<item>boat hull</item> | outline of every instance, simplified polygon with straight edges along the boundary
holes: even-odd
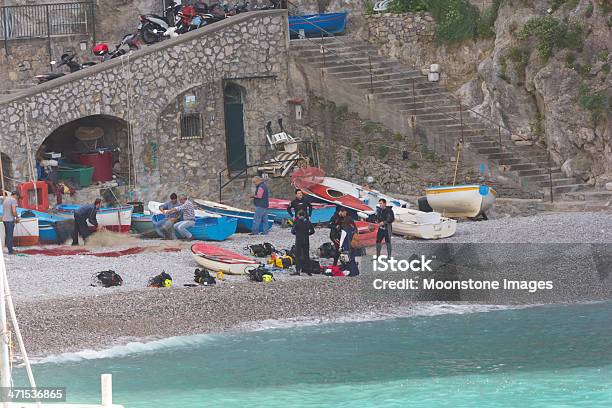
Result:
[[[327,13],[288,17],[290,31],[291,37],[298,37],[300,30],[303,30],[305,35],[310,36],[325,36],[329,33],[334,34],[342,34],[345,30],[347,12],[341,13]]]
[[[351,195],[332,187],[321,184],[316,184],[302,189],[305,193],[315,198],[337,206],[343,206],[351,210],[365,213],[369,215],[374,214],[372,208],[365,204],[357,198]]]
[[[139,234],[144,236],[149,235],[153,236],[157,235],[155,231],[153,223],[151,214],[133,213],[131,219],[131,225],[132,231]]]
[[[249,211],[206,200],[195,199],[194,202],[197,206],[208,212],[219,215],[234,218],[237,220],[237,232],[246,233],[252,233],[254,212]],[[268,217],[268,229],[272,228],[274,221],[274,217],[269,214]]]
[[[361,221],[354,221],[358,229],[358,237],[362,247],[370,247],[375,246],[376,242],[376,238],[379,228],[378,224]]]
[[[236,232],[237,225],[237,221],[235,218],[227,217],[197,217],[195,225],[187,229],[192,235],[194,239],[206,241],[223,241],[225,240]],[[166,218],[163,214],[155,214],[151,220],[156,221]]]
[[[223,272],[229,274],[241,275],[246,274],[251,270],[259,266],[259,262],[257,260],[214,246],[202,243],[195,243],[191,248],[193,258],[199,265],[214,272]]]
[[[376,210],[379,199],[385,199],[388,205],[395,207],[409,207],[409,203],[404,200],[398,199],[383,193],[377,190],[364,187],[354,183],[339,179],[330,177],[324,177],[322,184],[343,192],[357,198],[373,210]]]
[[[496,194],[495,190],[487,186],[475,185],[462,185],[458,186],[443,186],[431,187],[426,189],[427,200],[432,209],[447,217],[462,218],[472,218],[483,214],[491,208],[495,202]]]
[[[37,218],[21,218],[19,222],[15,224],[13,235],[14,246],[33,246],[39,244],[39,227]],[[5,230],[3,226],[0,229],[0,235],[3,246],[5,241]]]
[[[290,200],[271,199],[270,202],[269,214],[273,215],[275,222],[280,223],[291,218],[287,212],[287,209],[290,204]],[[327,205],[313,204],[313,210],[310,219],[313,224],[329,222],[335,212],[336,207],[332,205]]]
[[[422,239],[440,239],[449,237],[455,234],[457,226],[457,221],[446,217],[441,217],[439,213],[429,213],[408,209],[394,208],[395,220],[392,226],[392,231],[394,234],[408,237],[414,237]]]
[[[128,233],[131,228],[131,217],[133,210],[133,206],[129,205],[128,206],[100,208],[97,213],[96,217],[99,226],[111,231],[124,233]],[[81,207],[78,205],[67,204],[57,205],[56,210],[60,215],[73,218],[74,216],[74,211]],[[93,227],[88,220],[88,224],[92,229]]]

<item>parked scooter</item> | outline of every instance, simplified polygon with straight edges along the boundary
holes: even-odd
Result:
[[[236,3],[233,7],[229,7],[229,5],[224,5],[225,13],[228,16],[232,16],[241,13],[250,11],[249,10],[249,2],[245,0],[242,4]]]
[[[160,41],[164,39],[164,36],[175,36],[176,32],[176,28],[173,28],[169,34],[166,33],[170,27],[175,27],[177,15],[183,6],[172,1],[166,9],[165,17],[154,14],[139,15],[140,23],[137,30],[146,44],[152,44]]]
[[[75,72],[91,66],[96,65],[96,62],[86,62],[81,64],[75,59],[76,55],[71,52],[65,53],[60,57],[60,62],[58,63],[55,61],[51,61],[51,65],[54,65],[56,69],[65,65],[69,67],[70,73]],[[46,74],[36,75],[35,77],[39,84],[61,77],[66,74],[62,72],[51,72]]]
[[[109,50],[108,44],[104,43],[100,43],[95,45],[92,49],[92,53],[97,56],[101,58],[101,61],[104,61],[116,58],[126,54],[131,51],[137,50],[140,48],[138,44],[137,38],[137,34],[128,34],[123,37],[121,41],[117,44],[113,50]]]

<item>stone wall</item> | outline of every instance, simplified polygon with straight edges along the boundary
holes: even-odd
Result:
[[[384,55],[398,60],[404,64],[419,69],[428,69],[432,63],[439,64],[441,69],[441,83],[452,88],[457,87],[465,82],[466,78],[471,78],[477,75],[478,64],[489,51],[492,46],[492,40],[467,41],[461,44],[453,45],[440,44],[434,38],[436,22],[428,12],[397,14],[381,13],[353,15],[354,23],[351,27],[350,35],[371,43],[379,48],[380,52]]]
[[[286,15],[284,11],[264,11],[240,15],[206,28],[149,47],[118,60],[114,60],[64,77],[0,101],[0,139],[2,151],[12,159],[16,179],[24,179],[28,173],[26,152],[29,144],[34,152],[51,132],[64,124],[81,118],[100,114],[124,120],[131,124],[137,183],[132,199],[146,200],[166,196],[168,191],[183,190],[195,196],[208,196],[217,191],[217,173],[227,165],[224,126],[223,84],[234,80],[246,89],[245,112],[245,132],[247,144],[262,144],[264,119],[271,120],[283,116],[287,109],[287,48]],[[203,116],[203,139],[180,140],[179,118],[183,105],[183,96],[187,91],[196,96],[196,110]]]

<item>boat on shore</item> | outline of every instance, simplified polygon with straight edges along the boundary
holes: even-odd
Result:
[[[472,184],[474,185],[434,186],[426,188],[427,201],[429,205],[434,211],[438,212],[447,217],[466,218],[472,218],[480,216],[486,217],[486,213],[494,204],[496,197],[496,193],[494,189],[485,185]]]
[[[379,225],[375,223],[372,223],[364,221],[355,221],[358,231],[358,238],[360,242],[362,247],[370,247],[375,246],[376,242],[376,238],[378,231]]]
[[[237,219],[237,232],[252,232],[254,212],[211,201],[199,199],[194,199],[193,201],[197,206],[206,211],[215,214],[235,218]],[[272,228],[274,221],[274,217],[269,214],[268,217],[268,228]]]
[[[108,230],[116,232],[129,233],[131,226],[131,217],[133,210],[133,205],[123,205],[125,206],[111,207],[101,207],[97,212],[96,218],[99,226],[103,227]],[[55,207],[57,214],[69,218],[74,218],[74,212],[81,207],[81,205],[73,204],[62,204]],[[92,226],[88,221],[88,225]]]
[[[426,212],[405,208],[392,207],[395,216],[395,220],[392,225],[392,230],[393,234],[409,237],[414,237],[422,239],[438,239],[450,237],[455,234],[457,226],[457,221],[446,217],[442,217],[438,212]]]
[[[208,241],[223,241],[225,240],[236,232],[237,225],[237,221],[235,218],[220,216],[222,217],[196,217],[195,225],[187,229],[193,236],[193,239]],[[156,222],[166,218],[165,214],[156,214],[152,216],[152,221]],[[177,236],[182,237],[177,232]]]
[[[327,36],[330,34],[341,34],[345,31],[347,12],[339,12],[335,13],[326,13],[290,16],[288,18],[290,32],[291,38],[298,38],[302,29],[305,36]]]
[[[395,207],[409,207],[409,203],[403,199],[398,199],[374,189],[356,184],[351,182],[336,178],[328,177],[324,177],[321,184],[357,198],[373,210],[376,210],[379,199],[385,199],[388,205]]]
[[[338,206],[342,206],[353,211],[365,213],[366,215],[370,215],[374,214],[374,210],[357,198],[343,191],[337,189],[333,187],[322,184],[312,184],[307,187],[301,187],[302,191],[315,199]]]
[[[312,203],[313,208],[310,220],[313,224],[329,222],[336,210],[336,206],[330,204]],[[268,213],[274,216],[274,222],[281,223],[286,220],[289,220],[290,217],[287,210],[290,204],[290,200],[271,198]]]
[[[241,275],[246,274],[251,270],[258,267],[261,263],[257,260],[216,246],[204,243],[196,243],[192,245],[191,249],[194,260],[201,266],[211,271],[216,272],[220,271],[229,274]]]

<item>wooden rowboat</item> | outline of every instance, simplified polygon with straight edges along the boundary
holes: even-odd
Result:
[[[496,193],[494,189],[488,186],[475,184],[475,185],[442,186],[428,187],[426,190],[427,201],[433,210],[447,217],[467,217],[472,218],[481,215],[486,215],[486,211],[492,207],[495,201]]]
[[[395,218],[392,228],[393,234],[409,237],[414,237],[424,239],[438,239],[450,237],[455,234],[457,226],[457,221],[449,218],[443,217],[438,213],[434,212],[424,212],[411,209],[393,207]]]
[[[194,260],[201,266],[214,272],[222,271],[227,274],[235,274],[237,275],[246,274],[251,270],[258,267],[260,262],[255,259],[221,248],[217,246],[204,243],[196,243],[192,245],[191,249]]]

